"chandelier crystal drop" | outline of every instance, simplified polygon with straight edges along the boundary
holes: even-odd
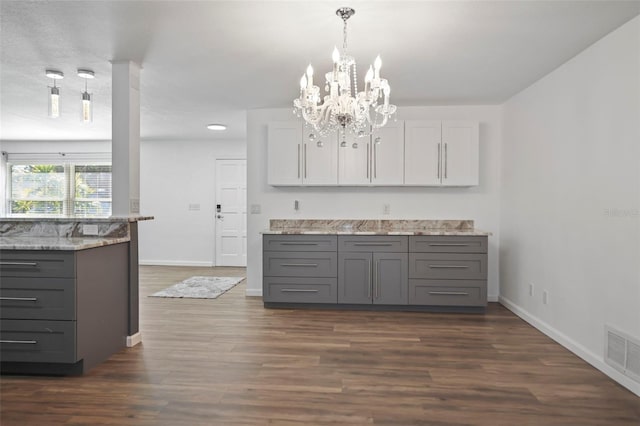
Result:
[[[320,135],[326,135],[337,130],[341,132],[343,141],[341,146],[346,146],[345,136],[347,132],[359,137],[370,135],[373,129],[383,127],[396,111],[396,106],[389,103],[391,89],[386,79],[380,77],[382,62],[379,55],[375,60],[373,66],[369,67],[364,79],[364,90],[358,93],[355,59],[347,54],[347,21],[355,12],[352,8],[344,7],[337,10],[336,14],[344,21],[342,53],[335,47],[332,54],[333,70],[325,74],[325,97],[321,97],[320,88],[314,84],[314,70],[310,64],[300,80],[300,97],[294,100],[294,112],[299,117],[303,117],[307,125]]]

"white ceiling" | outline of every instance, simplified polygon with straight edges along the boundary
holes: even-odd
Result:
[[[392,102],[398,105],[499,104],[537,80],[591,44],[640,13],[640,1],[324,1],[24,1],[0,1],[1,60],[0,81],[0,140],[108,140],[111,136],[111,60],[130,60],[141,64],[141,138],[181,141],[187,139],[244,139],[246,109],[289,106],[298,93],[298,81],[308,63],[313,63],[319,76],[330,69],[332,47],[342,45],[342,22],[334,13],[338,7],[349,5],[357,10],[349,22],[349,51],[359,62],[360,84],[368,66],[379,52],[383,60],[382,75],[392,83]],[[82,126],[79,119],[79,103],[84,80],[75,75],[78,67],[94,69],[97,78],[89,81],[89,91],[95,93],[94,123]],[[65,72],[61,85],[62,118],[47,119],[46,86],[52,83],[43,73],[49,67]],[[229,131],[215,134],[204,127],[213,121],[229,124]]]

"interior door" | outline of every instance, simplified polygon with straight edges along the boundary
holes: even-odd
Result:
[[[247,217],[246,200],[246,159],[217,159],[216,164],[216,211],[215,215],[216,227],[216,237],[215,262],[216,266],[246,266],[247,249],[246,228]]]

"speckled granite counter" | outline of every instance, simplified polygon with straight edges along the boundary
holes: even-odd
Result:
[[[301,220],[291,219],[271,219],[270,228],[261,233],[266,234],[283,235],[290,234],[313,235],[455,235],[478,236],[488,236],[492,233],[475,229],[473,220],[345,220],[305,219]]]
[[[80,250],[131,241],[131,225],[139,221],[154,219],[150,216],[131,216],[129,217],[90,218],[57,217],[53,218],[34,218],[28,217],[0,218],[0,250]]]

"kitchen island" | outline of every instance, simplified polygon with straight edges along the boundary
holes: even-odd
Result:
[[[100,218],[0,218],[0,349],[2,373],[51,374],[82,374],[123,348],[140,342],[138,315],[138,267],[137,222],[153,218],[137,216]]]
[[[271,220],[270,229],[263,232],[263,299],[265,307],[308,307],[350,309],[422,310],[483,312],[487,304],[487,258],[489,233],[475,229],[473,220]]]

